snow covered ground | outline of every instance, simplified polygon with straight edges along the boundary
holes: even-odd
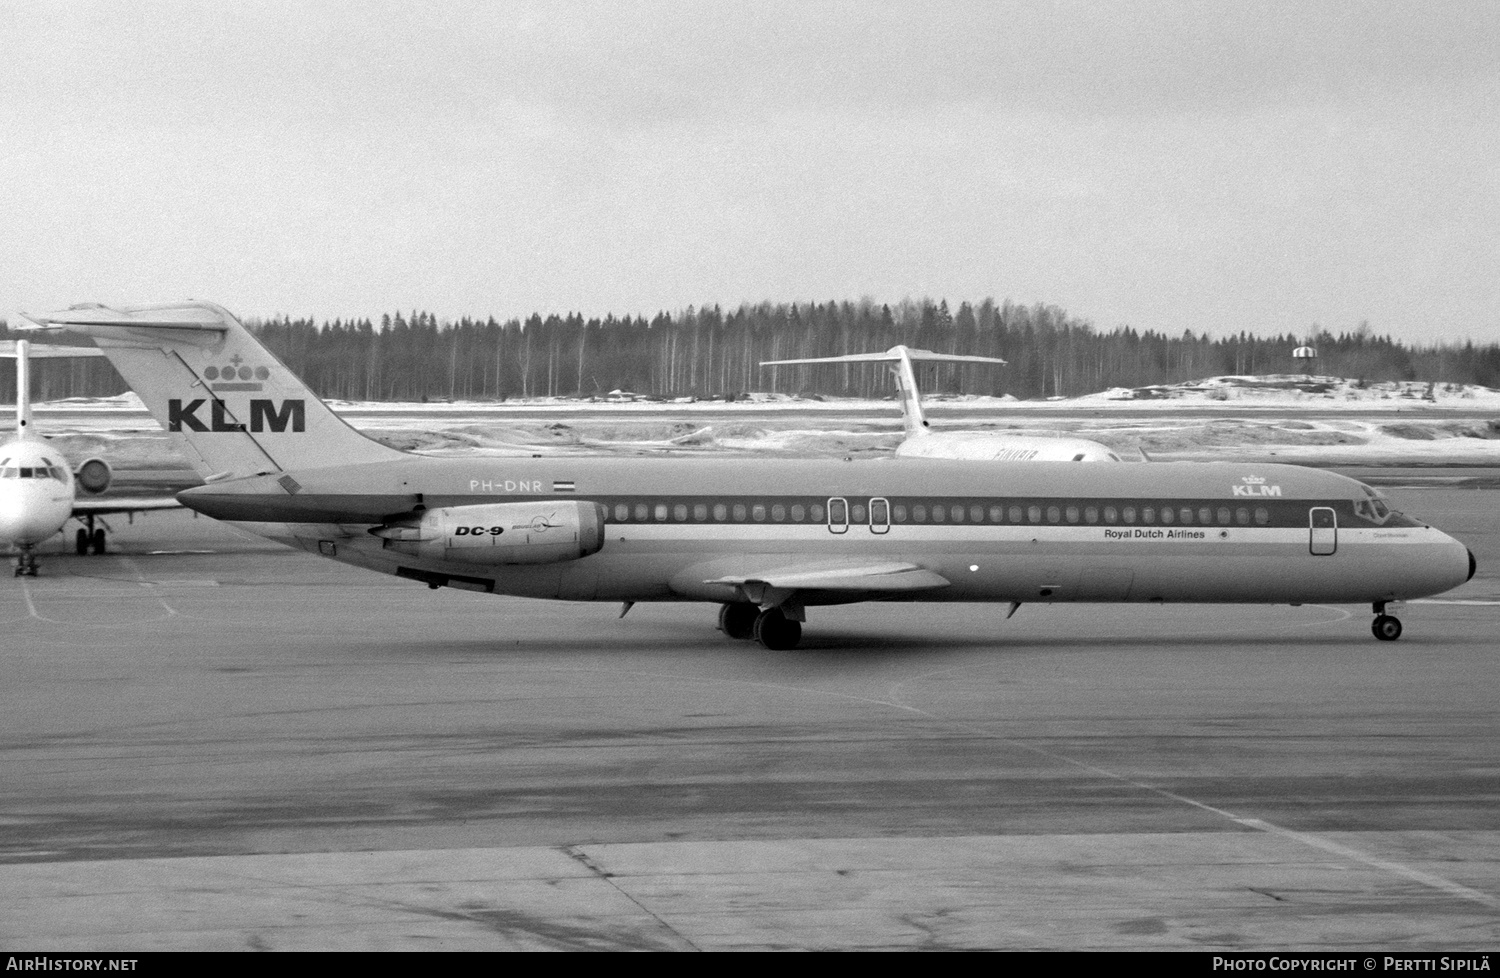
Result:
[[[1500,390],[1428,383],[1365,383],[1334,377],[1282,375],[1214,378],[1177,385],[1113,390],[1063,400],[1029,401],[988,397],[926,397],[936,430],[977,430],[1003,434],[1058,434],[1095,439],[1128,458],[1159,460],[1258,459],[1310,464],[1500,465]],[[783,395],[751,395],[739,401],[542,399],[448,403],[331,402],[333,408],[365,432],[404,449],[445,454],[728,453],[741,455],[878,457],[889,453],[901,438],[899,409],[894,400],[809,399]],[[73,399],[36,405],[41,428],[53,433],[69,457],[100,453],[126,464],[162,464],[173,456],[164,435],[143,411],[134,393],[106,399]]]

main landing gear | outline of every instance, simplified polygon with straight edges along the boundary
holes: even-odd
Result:
[[[1402,624],[1398,618],[1385,613],[1386,607],[1386,602],[1375,602],[1372,609],[1376,615],[1372,624],[1372,632],[1375,638],[1382,641],[1394,641],[1402,635]]]
[[[741,640],[754,639],[768,650],[787,650],[795,648],[801,640],[801,623],[787,617],[780,608],[760,609],[751,603],[730,603],[722,605],[719,617],[719,629],[731,638]]]
[[[95,518],[91,514],[84,517],[85,527],[78,530],[75,536],[75,547],[77,555],[84,556],[91,550],[95,555],[101,555],[105,553],[107,548],[106,533],[103,528],[95,528]]]

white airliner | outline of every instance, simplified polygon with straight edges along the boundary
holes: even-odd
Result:
[[[83,357],[103,355],[95,348],[31,346],[25,339],[0,345],[0,358],[15,358],[17,370],[17,438],[0,447],[0,543],[19,549],[14,576],[37,575],[36,547],[61,531],[69,520],[76,517],[85,525],[76,531],[76,553],[104,553],[107,544],[105,528],[94,524],[103,515],[182,507],[171,497],[147,498],[101,497],[112,481],[112,468],[101,458],[89,458],[74,473],[61,453],[33,431],[28,362],[34,357]]]
[[[1240,463],[1117,465],[929,459],[922,466],[869,461],[651,457],[420,457],[378,444],[349,427],[219,305],[192,303],[116,308],[92,305],[29,318],[37,328],[68,329],[92,337],[204,476],[206,484],[178,494],[194,510],[313,553],[434,587],[580,601],[718,602],[721,630],[777,650],[796,646],[808,607],[869,601],[978,602],[1117,602],[1370,603],[1376,637],[1393,640],[1402,632],[1387,603],[1440,593],[1466,582],[1476,569],[1472,553],[1447,534],[1390,510],[1378,491],[1341,475],[1298,466]]]
[[[941,353],[898,345],[883,353],[852,354],[833,357],[762,361],[763,366],[845,363],[892,363],[902,407],[905,438],[895,451],[895,457],[1023,461],[1121,461],[1120,457],[1105,445],[1086,439],[1064,437],[1009,435],[973,431],[933,432],[921,405],[912,361],[932,362],[1006,364],[1005,359]]]

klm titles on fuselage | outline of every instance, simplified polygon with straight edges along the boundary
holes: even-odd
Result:
[[[1197,530],[1138,528],[1130,529],[1126,528],[1118,530],[1104,529],[1104,538],[1108,540],[1149,539],[1194,540],[1207,539],[1207,534],[1203,531]]]
[[[1247,476],[1242,480],[1242,484],[1231,486],[1232,495],[1238,497],[1281,497],[1282,491],[1280,485],[1267,485],[1264,477],[1254,476]]]
[[[197,432],[245,432],[248,425],[230,419],[223,400],[199,398],[187,401],[175,398],[168,400],[168,430],[172,432],[187,430]],[[300,398],[285,399],[279,403],[269,398],[251,398],[249,402],[249,416],[248,431],[253,432],[304,432],[306,423],[305,400]],[[210,404],[209,415],[207,422],[196,414],[206,402]]]

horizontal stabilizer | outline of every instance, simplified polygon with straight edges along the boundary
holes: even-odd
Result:
[[[95,346],[69,346],[40,343],[34,341],[29,344],[27,355],[30,359],[84,358],[105,357],[104,352]],[[13,359],[18,355],[16,341],[0,341],[0,359]]]
[[[62,311],[35,316],[23,312],[17,314],[23,324],[13,327],[18,331],[62,329],[86,335],[98,335],[124,328],[162,329],[178,331],[200,331],[224,333],[230,328],[215,310],[199,304],[150,307],[127,312],[89,303]]]
[[[856,354],[828,357],[762,361],[761,366],[811,364],[848,363],[919,361],[932,362],[1006,364],[1005,360],[997,358],[941,353],[902,346],[896,346],[885,352]]]

